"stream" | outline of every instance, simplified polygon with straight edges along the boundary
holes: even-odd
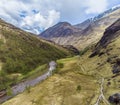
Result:
[[[36,78],[31,80],[27,80],[18,84],[11,87],[12,96],[11,94],[11,96],[5,95],[2,97],[0,97],[0,103],[2,103],[15,96],[25,91],[27,87],[31,87],[37,85],[38,84],[47,78],[52,75],[52,71],[55,70],[57,65],[55,61],[51,61],[49,64],[49,70],[44,74]]]

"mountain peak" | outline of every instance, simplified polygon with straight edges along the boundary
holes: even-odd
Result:
[[[66,22],[59,22],[58,25],[72,25],[70,23]]]
[[[99,41],[99,40],[102,36],[106,28],[112,24],[119,18],[120,18],[120,6],[115,6],[117,7],[114,7],[108,10],[103,13],[100,14],[94,18],[87,19],[87,20],[79,24],[75,25],[71,25],[70,23],[66,22],[60,22],[54,26],[52,27],[51,27],[40,34],[40,36],[44,37],[44,38],[54,41],[54,42],[59,44],[62,45],[72,45],[76,47],[77,48],[81,49],[86,47],[93,42],[95,43]],[[83,44],[85,41],[86,43],[83,46]]]
[[[63,27],[68,26],[72,26],[70,23],[66,22],[60,22],[53,26],[54,27]]]
[[[66,36],[71,35],[81,30],[71,25],[70,23],[66,22],[59,22],[58,24],[54,25],[54,26],[47,29],[47,30],[40,34],[40,36],[41,36],[48,39],[52,37],[62,37]]]
[[[100,19],[108,14],[109,14],[119,9],[120,9],[120,5],[116,5],[118,6],[115,6],[109,9],[95,17],[92,19],[95,21],[99,19]]]
[[[114,9],[119,9],[120,8],[120,4],[118,5],[117,5],[111,8]]]

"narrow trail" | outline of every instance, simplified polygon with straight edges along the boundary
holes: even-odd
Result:
[[[83,73],[85,73],[85,67],[79,62],[78,61],[78,66],[79,66]],[[78,60],[79,58],[79,60],[83,58],[79,57]]]
[[[85,73],[85,69],[83,65],[81,64],[80,63],[80,67],[83,73]]]
[[[104,83],[104,79],[103,77],[101,81],[100,94],[95,104],[93,105],[100,105],[100,103],[102,100],[107,104],[105,105],[110,105],[106,98],[105,97],[103,92],[104,88],[103,89]]]

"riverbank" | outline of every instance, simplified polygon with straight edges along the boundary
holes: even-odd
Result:
[[[39,75],[37,74],[36,73],[38,72],[34,73],[36,72],[29,74],[29,76],[31,77],[28,78],[22,82],[19,83],[11,87],[10,88],[10,92],[11,94],[10,95],[4,94],[3,97],[1,95],[0,99],[0,103],[2,103],[11,98],[15,96],[20,93],[21,93],[26,90],[29,89],[29,88],[34,86],[41,82],[47,78],[51,75],[51,68],[50,70],[51,66],[53,69],[53,66],[55,66],[53,70],[55,70],[57,65],[49,65],[48,71],[47,71],[43,74],[35,78],[35,76]],[[31,76],[30,76],[31,74],[34,75],[32,74],[36,74],[37,75]],[[3,93],[7,90],[3,90],[3,91],[0,92]]]

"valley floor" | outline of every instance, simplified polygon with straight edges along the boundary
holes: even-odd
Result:
[[[93,58],[88,58],[88,57],[90,54],[90,52],[88,52],[83,56],[82,57],[78,56],[71,58],[62,59],[57,61],[59,65],[60,64],[64,66],[62,68],[58,68],[54,74],[46,80],[39,84],[34,87],[30,88],[30,92],[24,91],[24,93],[20,94],[4,103],[1,105],[110,105],[108,101],[108,97],[112,94],[116,92],[119,92],[119,84],[118,79],[119,81],[120,77],[115,78],[117,79],[112,78],[112,75],[111,68],[110,64],[106,62],[107,56],[103,56],[99,57],[97,56]]]

